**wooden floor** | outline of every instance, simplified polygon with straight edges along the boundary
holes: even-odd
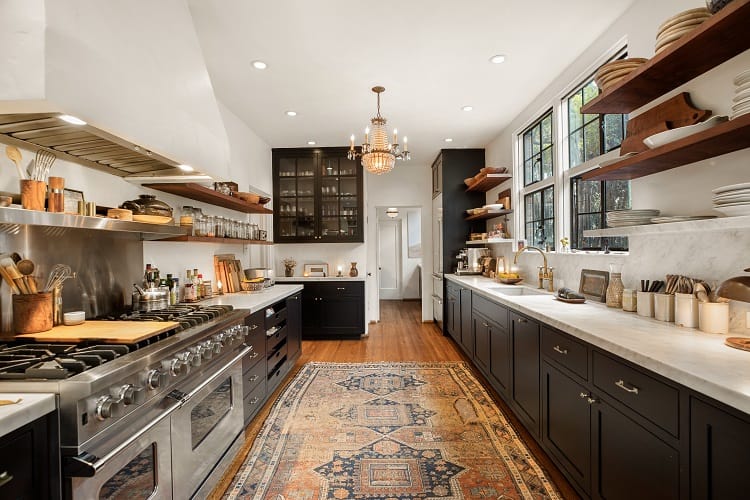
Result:
[[[414,301],[381,301],[381,322],[369,326],[369,335],[358,340],[324,340],[302,341],[302,355],[286,379],[290,380],[304,364],[311,361],[338,362],[409,361],[469,361],[450,337],[444,336],[434,324],[421,322],[421,303]],[[564,498],[579,498],[575,491],[523,427],[478,371],[473,369],[474,376],[482,382],[533,455],[558,487]],[[232,479],[248,454],[254,439],[270,411],[272,404],[286,384],[282,383],[273,396],[246,430],[246,442],[238,456],[225,473],[223,478],[210,498],[219,499],[231,484]]]

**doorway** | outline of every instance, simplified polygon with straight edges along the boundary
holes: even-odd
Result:
[[[422,260],[422,226],[422,207],[397,206],[399,207],[376,207],[377,223],[376,235],[378,298],[378,319],[380,309],[379,300],[421,300]]]

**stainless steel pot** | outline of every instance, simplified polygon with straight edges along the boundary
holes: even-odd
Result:
[[[143,290],[143,294],[136,290],[132,295],[132,307],[133,311],[137,311],[146,312],[165,308],[169,306],[169,290],[157,288],[149,288]]]

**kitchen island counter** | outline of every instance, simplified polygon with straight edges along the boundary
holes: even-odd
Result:
[[[21,398],[21,403],[0,406],[0,437],[5,435],[55,410],[56,408],[56,401],[55,394],[43,393],[0,393],[0,399],[15,401]]]
[[[502,285],[487,277],[446,275],[447,279],[500,304],[508,306],[528,316],[632,362],[716,400],[750,414],[750,353],[725,346],[724,341],[727,335],[711,334],[639,316],[633,313],[607,307],[605,304],[588,301],[583,304],[570,304],[555,300],[553,293],[514,296],[501,293],[502,288],[519,288],[519,285]]]
[[[288,285],[278,284],[264,289],[258,292],[242,292],[230,293],[215,296],[201,303],[203,305],[230,305],[237,309],[247,310],[253,313],[282,300],[302,290],[304,285]]]

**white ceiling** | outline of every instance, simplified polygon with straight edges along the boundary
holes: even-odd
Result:
[[[501,130],[631,4],[634,0],[546,0],[524,1],[492,0],[453,1],[441,0],[382,0],[378,2],[331,0],[224,0],[220,1],[188,0],[217,97],[273,147],[307,147],[307,140],[315,140],[318,146],[347,146],[349,134],[355,133],[359,144],[370,118],[375,115],[376,99],[370,88],[379,84],[386,88],[380,108],[391,129],[397,127],[401,136],[408,135],[414,165],[430,163],[440,148],[485,147]],[[506,54],[507,62],[496,66],[488,61],[494,54]],[[265,61],[269,67],[261,72],[251,66],[253,60]],[[292,119],[284,113],[292,109],[299,114]],[[465,105],[473,106],[471,113],[460,110]],[[447,136],[455,140],[450,144],[443,142]]]

